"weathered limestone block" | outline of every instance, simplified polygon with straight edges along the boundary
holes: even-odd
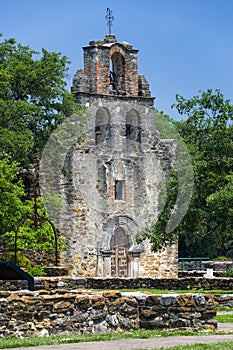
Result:
[[[91,297],[91,305],[93,309],[103,309],[106,304],[105,301],[104,297],[99,295],[97,296],[98,295],[94,295],[92,296]]]
[[[87,296],[77,296],[74,303],[76,309],[85,310],[87,310],[90,306],[91,305],[91,301],[89,297]]]
[[[113,299],[113,300],[117,298],[121,298],[121,293],[119,291],[115,291],[113,290],[111,291],[104,291],[102,295],[104,296],[102,297],[109,298],[111,299],[109,300]]]
[[[179,306],[182,307],[190,307],[194,305],[195,300],[194,300],[192,295],[190,294],[185,294],[177,296],[176,300]]]

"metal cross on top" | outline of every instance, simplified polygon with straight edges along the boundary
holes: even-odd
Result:
[[[106,21],[107,19],[107,24],[109,28],[109,34],[111,34],[111,28],[113,24],[114,18],[113,14],[112,16],[113,11],[111,10],[109,9],[111,8],[107,8],[107,13],[105,17]]]

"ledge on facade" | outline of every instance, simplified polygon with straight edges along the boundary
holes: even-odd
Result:
[[[126,95],[108,94],[96,93],[82,92],[78,92],[72,91],[74,96],[77,97],[75,96],[94,97],[104,98],[113,99],[118,99],[127,101],[131,100],[135,100],[135,101],[139,100],[149,101],[154,103],[154,101],[156,98],[157,97],[141,96],[132,96]]]

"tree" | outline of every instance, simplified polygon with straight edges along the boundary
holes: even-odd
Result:
[[[179,246],[180,256],[189,256],[206,255],[213,257],[220,253],[224,254],[232,248],[233,212],[232,213],[233,185],[233,177],[232,173],[233,163],[232,140],[233,142],[233,107],[229,100],[224,99],[223,95],[218,89],[214,92],[210,89],[188,100],[178,94],[176,98],[177,103],[174,106],[182,116],[186,116],[186,119],[178,122],[171,121],[185,143],[192,159],[195,183],[193,190],[192,198],[184,218],[180,224],[170,234],[169,239],[165,239],[165,224],[172,212],[178,210],[176,198],[178,187],[178,179],[177,174],[172,173],[168,180],[167,193],[167,202],[163,209],[157,222],[152,225],[147,235],[153,243],[157,241],[164,242],[161,246],[154,244],[154,249],[156,250],[173,242],[179,237]],[[179,202],[178,207],[183,204]]]
[[[231,174],[233,162],[232,142],[233,140],[233,107],[229,100],[225,99],[223,95],[219,90],[213,91],[210,89],[205,92],[201,92],[200,96],[186,100],[181,96],[177,95],[177,103],[175,106],[181,115],[187,115],[187,120],[176,123],[179,132],[183,139],[187,144],[189,151],[192,157],[195,176],[195,185],[191,204],[184,221],[179,229],[180,236],[183,243],[184,254],[195,254],[198,248],[201,255],[215,256],[222,251],[223,255],[231,246],[233,240],[229,240],[231,233],[233,223],[231,214],[229,201],[222,202],[222,192],[224,188],[229,190],[232,196],[232,188],[229,187],[229,174]],[[213,198],[217,201],[213,204]],[[222,215],[224,210],[226,215]]]
[[[22,217],[33,209],[33,202],[29,199],[30,189],[33,185],[38,187],[37,170],[41,155],[45,145],[53,131],[68,117],[72,116],[76,121],[76,134],[78,139],[82,134],[82,128],[79,123],[85,122],[87,115],[86,110],[78,106],[74,99],[73,95],[66,90],[66,73],[68,69],[68,61],[66,56],[62,56],[61,53],[49,52],[43,48],[41,53],[33,50],[28,46],[24,46],[12,39],[7,39],[0,41],[0,175],[0,240],[11,250],[13,246],[16,227]],[[25,252],[29,248],[43,250],[51,250],[54,246],[54,240],[53,233],[49,225],[45,224],[35,230],[28,220],[19,231],[18,248]],[[44,202],[40,200],[40,210],[44,212]],[[26,194],[23,183],[29,187]],[[55,198],[57,204],[60,198]]]
[[[67,58],[59,53],[52,52],[42,49],[41,53],[35,51],[26,46],[19,44],[13,39],[10,39],[0,42],[0,148],[4,155],[10,156],[24,166],[28,166],[32,160],[34,155],[41,152],[52,131],[68,116],[75,113],[78,109],[72,94],[67,92],[65,88],[66,84],[65,80],[68,62]]]
[[[34,202],[30,200],[21,200],[25,195],[24,187],[22,181],[18,176],[19,166],[16,162],[12,162],[5,158],[6,159],[0,159],[0,220],[1,224],[0,231],[0,239],[2,248],[6,248],[13,253],[15,245],[15,240],[16,228],[22,218],[26,217],[26,213],[33,214],[33,209]],[[20,228],[17,241],[18,250],[25,254],[28,250],[47,251],[55,252],[55,242],[53,230],[49,224],[45,221],[37,227],[34,227],[32,220],[27,220]],[[38,213],[44,216],[44,207],[42,198],[37,199]],[[58,245],[60,249],[65,247],[64,243],[58,238]],[[20,256],[24,259],[24,254]],[[4,256],[4,249],[3,250],[3,258]],[[11,256],[13,259],[13,255],[8,255]]]
[[[24,213],[24,207],[20,197],[24,195],[24,190],[22,181],[20,180],[17,181],[17,176],[18,166],[16,162],[11,162],[7,159],[0,159],[0,220],[1,224],[0,229],[1,236],[7,232],[14,230],[17,224],[21,217]]]

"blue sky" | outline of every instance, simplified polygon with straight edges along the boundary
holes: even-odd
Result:
[[[171,104],[175,102],[175,94],[179,93],[188,98],[207,88],[220,89],[226,98],[229,98],[233,103],[233,0],[107,0],[13,0],[0,0],[0,30],[5,38],[14,37],[19,42],[39,51],[43,47],[50,51],[58,51],[67,56],[71,62],[69,73],[68,86],[69,90],[73,74],[79,68],[83,68],[83,57],[82,46],[87,45],[89,41],[96,39],[103,39],[108,30],[105,19],[107,6],[112,9],[115,19],[112,31],[117,37],[118,41],[127,41],[132,44],[134,48],[139,49],[139,73],[146,76],[150,84],[152,95],[156,97],[155,107],[176,118],[175,111],[170,108]]]

